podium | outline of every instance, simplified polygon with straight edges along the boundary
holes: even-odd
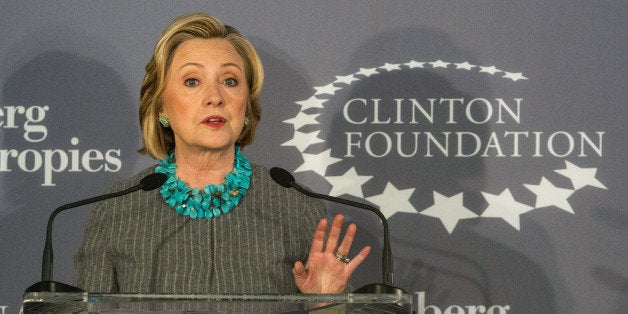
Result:
[[[211,295],[153,294],[113,294],[58,292],[32,292],[24,294],[23,303],[24,313],[171,313],[300,313],[327,314],[356,313],[412,313],[412,297],[408,294],[365,294],[313,295],[298,294],[286,295]]]

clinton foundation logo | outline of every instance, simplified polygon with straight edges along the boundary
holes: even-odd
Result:
[[[296,115],[283,121],[294,126],[293,136],[281,144],[298,150],[304,159],[294,172],[313,172],[329,182],[331,195],[364,199],[380,207],[386,218],[398,213],[419,214],[440,224],[450,234],[467,219],[491,219],[497,223],[506,223],[516,230],[521,230],[520,217],[528,212],[556,208],[568,215],[576,214],[577,207],[568,200],[575,193],[596,193],[590,189],[580,192],[585,187],[607,189],[596,177],[597,168],[589,166],[604,156],[604,132],[546,120],[545,112],[555,110],[551,105],[527,102],[524,92],[530,78],[519,72],[461,62],[411,60],[403,63],[386,63],[377,67],[366,67],[347,75],[337,76],[321,86],[315,86],[313,94],[294,102],[301,108]]]

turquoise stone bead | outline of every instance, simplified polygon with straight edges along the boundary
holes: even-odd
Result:
[[[183,215],[184,211],[184,207],[182,205],[178,205],[175,210],[176,210],[177,213]]]

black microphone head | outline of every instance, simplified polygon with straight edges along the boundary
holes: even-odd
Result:
[[[145,191],[150,191],[155,189],[163,185],[167,178],[167,175],[163,173],[151,173],[143,178],[142,180],[141,178],[140,184],[142,185],[141,189]]]
[[[296,182],[295,181],[295,178],[286,170],[278,167],[274,167],[270,169],[270,174],[273,180],[277,183],[283,187],[288,188],[292,187],[292,183]]]

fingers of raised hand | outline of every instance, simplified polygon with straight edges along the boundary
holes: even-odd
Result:
[[[327,231],[327,223],[328,225],[327,219],[322,219],[317,226],[313,239],[310,252],[310,255],[313,255],[314,253],[318,253],[323,251],[326,231]]]
[[[350,261],[347,265],[348,271],[351,273],[364,261],[369,254],[371,249],[371,247],[370,246],[366,246],[352,259]]]
[[[343,238],[340,240],[343,225],[344,217],[342,214],[338,214],[334,218],[327,236],[327,241],[325,241],[325,235],[327,231],[328,221],[324,219],[318,224],[311,247],[310,256],[316,253],[330,254],[336,259],[350,267],[350,270],[355,269],[366,257],[370,251],[370,247],[365,247],[352,259],[348,256],[357,231],[357,226],[353,223],[348,226]]]
[[[357,228],[355,224],[350,224],[341,243],[337,248],[336,252],[344,256],[348,255],[354,239]]]
[[[338,213],[335,217],[331,226],[327,240],[325,250],[331,252],[335,254],[342,227],[344,216]]]

